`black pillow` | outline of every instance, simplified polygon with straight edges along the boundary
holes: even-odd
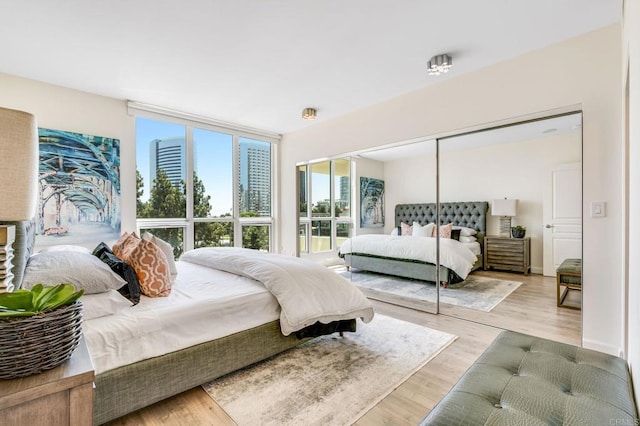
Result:
[[[93,255],[94,255],[111,268],[112,271],[128,282],[118,290],[122,295],[128,299],[135,305],[140,302],[140,287],[137,275],[133,267],[116,256],[109,247],[109,246],[102,242],[93,250]]]
[[[458,240],[459,242],[461,231],[461,229],[452,229],[451,234],[451,239]]]

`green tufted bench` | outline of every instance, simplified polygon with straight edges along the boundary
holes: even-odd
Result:
[[[514,426],[531,425],[600,426],[639,425],[633,395],[632,385],[626,361],[614,356],[566,344],[504,330],[422,422],[421,425],[449,426],[502,425]]]
[[[582,287],[581,279],[582,275],[582,263],[581,259],[565,259],[556,271],[557,281],[557,307],[564,307],[574,309],[579,309],[581,308],[568,305],[562,305],[567,295],[570,290],[577,290],[581,291]],[[561,287],[565,287],[563,292],[561,294]]]

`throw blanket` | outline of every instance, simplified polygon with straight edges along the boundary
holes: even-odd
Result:
[[[282,332],[285,336],[317,322],[326,323],[347,319],[361,318],[366,324],[372,320],[374,313],[372,305],[360,291],[348,281],[329,269],[314,262],[295,257],[240,248],[200,248],[183,253],[180,260],[220,270],[253,279],[262,283],[277,299],[281,308],[280,320]]]
[[[396,259],[418,261],[435,264],[437,256],[436,249],[436,238],[405,236],[393,236],[377,234],[370,234],[353,237],[343,243],[339,250],[339,254],[342,258],[346,254],[355,254]],[[477,258],[469,249],[456,240],[440,238],[440,264],[452,270],[464,280],[470,272]]]

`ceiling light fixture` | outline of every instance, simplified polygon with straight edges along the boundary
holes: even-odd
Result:
[[[312,108],[304,108],[302,112],[302,118],[305,120],[315,120],[317,115],[317,113],[316,109]]]
[[[452,65],[452,58],[447,54],[442,54],[434,56],[430,59],[427,66],[429,75],[439,75],[442,73],[447,73]]]

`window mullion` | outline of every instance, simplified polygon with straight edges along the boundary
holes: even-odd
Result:
[[[194,160],[193,127],[188,126],[186,130],[186,137],[185,164],[186,174],[185,178],[186,186],[186,213],[187,225],[184,236],[185,238],[184,244],[186,250],[190,250],[194,248],[194,229],[193,222],[194,214],[193,210],[194,190],[193,191]]]
[[[233,144],[232,154],[233,164],[232,168],[233,192],[232,190],[233,198],[233,214],[232,212],[234,223],[234,247],[242,247],[242,227],[239,219],[240,215],[240,181],[241,183],[240,174],[240,153],[239,138],[238,134],[234,133],[232,142]]]

